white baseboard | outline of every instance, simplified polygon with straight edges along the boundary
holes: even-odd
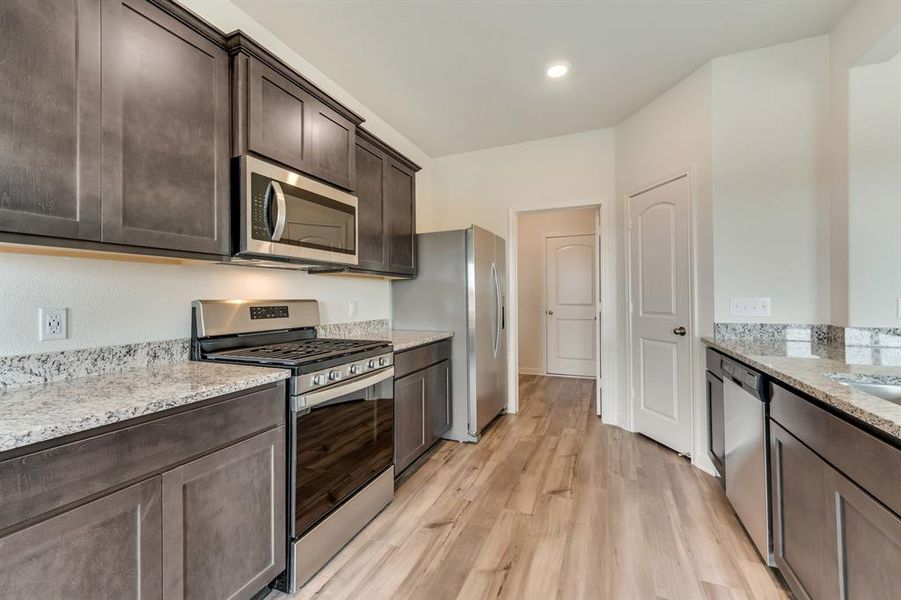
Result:
[[[519,374],[524,375],[533,375],[542,376],[546,375],[545,370],[537,368],[533,368],[519,367]]]

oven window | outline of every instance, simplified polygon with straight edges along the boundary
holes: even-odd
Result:
[[[340,397],[326,404],[314,407],[310,413],[297,417],[296,428],[297,455],[296,462],[294,537],[301,535],[317,523],[338,505],[393,463],[393,379],[389,378],[366,389]]]
[[[355,210],[353,206],[322,196],[311,191],[280,182],[285,198],[286,210],[284,231],[278,243],[352,255],[356,253]],[[254,198],[261,194],[264,199],[270,179],[257,173],[251,173],[251,179]]]

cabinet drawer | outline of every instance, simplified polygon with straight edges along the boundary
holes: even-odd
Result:
[[[261,389],[200,407],[0,462],[0,488],[3,492],[3,509],[0,513],[0,531],[109,489],[140,479],[285,422],[285,385],[281,383],[276,386]]]
[[[450,358],[451,352],[451,340],[444,340],[439,342],[433,343],[397,353],[395,357],[395,378],[398,379],[406,375],[427,367],[431,365]]]
[[[775,383],[770,408],[771,418],[896,513],[901,514],[901,487],[898,483],[901,479],[901,450],[894,447],[798,395]]]
[[[722,354],[710,348],[707,348],[706,353],[706,370],[710,372],[722,380]]]

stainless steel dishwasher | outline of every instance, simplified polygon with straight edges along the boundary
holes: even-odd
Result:
[[[768,434],[769,393],[767,380],[763,374],[724,357],[722,364],[724,391],[724,427],[726,486],[726,494],[738,517],[764,561],[770,566],[775,566],[772,550],[772,523],[770,497],[770,464]]]

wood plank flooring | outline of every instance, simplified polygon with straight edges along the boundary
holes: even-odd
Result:
[[[397,490],[395,501],[293,598],[302,599],[537,599],[599,599],[788,598],[788,594],[758,558],[715,479],[692,467],[687,460],[641,436],[603,425],[595,414],[592,380],[523,376],[521,380],[521,413],[500,417],[477,445],[443,442],[429,460]],[[287,597],[273,592],[271,599]]]

